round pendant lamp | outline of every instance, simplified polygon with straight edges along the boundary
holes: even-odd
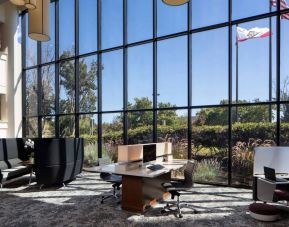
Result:
[[[177,6],[182,5],[189,2],[189,0],[161,0],[166,4],[172,6]]]
[[[25,7],[29,9],[29,10],[36,9],[36,0],[25,0]]]
[[[15,5],[21,6],[25,5],[25,0],[11,0],[9,1]]]
[[[49,21],[50,15],[50,0],[38,0],[36,9],[32,10],[29,10],[28,15],[28,34],[30,38],[35,40],[44,42],[50,40],[50,19]]]

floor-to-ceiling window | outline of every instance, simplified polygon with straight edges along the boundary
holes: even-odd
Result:
[[[253,165],[254,148],[258,146],[289,145],[289,72],[288,67],[289,57],[289,8],[275,1],[267,0],[214,0],[202,1],[192,0],[187,4],[177,7],[165,5],[161,0],[53,0],[50,7],[51,40],[44,43],[32,41],[27,34],[27,13],[23,13],[23,96],[23,120],[24,124],[23,137],[85,137],[85,165],[96,165],[99,157],[106,156],[116,162],[118,145],[169,141],[173,144],[173,158],[193,159],[197,162],[196,180],[200,182],[248,186],[252,184],[251,180]],[[240,31],[244,36],[240,38]]]

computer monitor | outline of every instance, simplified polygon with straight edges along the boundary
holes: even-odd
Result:
[[[151,161],[155,161],[156,159],[156,145],[154,144],[149,144],[147,145],[143,145],[143,163],[149,162]]]

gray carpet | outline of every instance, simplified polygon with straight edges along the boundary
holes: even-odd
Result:
[[[27,184],[30,177],[26,176],[0,189],[0,226],[19,226],[23,227],[34,226],[99,226],[180,226],[258,226],[289,226],[289,211],[283,206],[282,220],[272,223],[264,223],[253,220],[247,212],[248,204],[252,203],[250,190],[202,185],[195,185],[194,190],[194,194],[186,195],[182,197],[190,207],[194,207],[198,212],[198,214],[194,214],[192,209],[187,208],[183,208],[183,213],[184,217],[180,219],[176,217],[174,212],[170,212],[165,214],[161,214],[161,207],[165,204],[158,204],[156,207],[148,209],[143,215],[122,211],[119,204],[114,200],[108,200],[102,205],[100,205],[100,199],[102,194],[110,191],[111,185],[100,180],[98,174],[84,172],[74,181],[70,183],[65,187],[45,187],[40,191],[34,181],[29,187]]]

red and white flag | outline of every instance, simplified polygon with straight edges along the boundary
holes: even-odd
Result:
[[[242,42],[248,40],[248,39],[259,38],[267,37],[271,35],[269,28],[262,28],[256,27],[248,30],[240,27],[237,27],[237,42]]]
[[[289,7],[286,1],[287,0],[280,0],[280,9],[283,10],[288,9]],[[281,19],[285,19],[289,20],[289,13],[285,13],[287,14],[282,14],[281,17]],[[271,3],[273,7],[277,7],[277,0],[271,0]]]

